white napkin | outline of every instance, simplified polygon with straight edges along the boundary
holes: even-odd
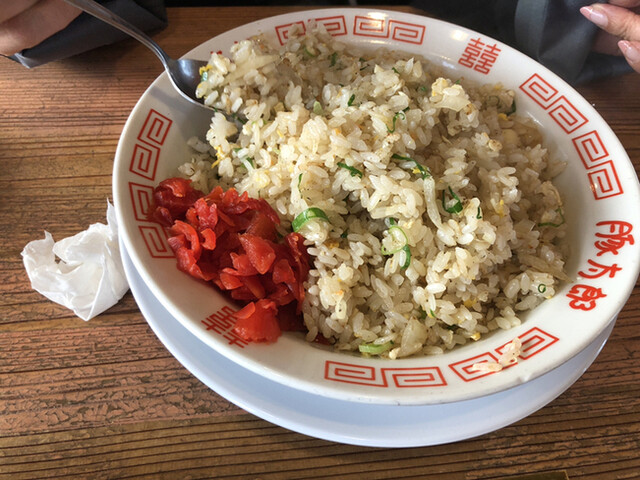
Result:
[[[44,239],[29,242],[22,252],[25,267],[34,289],[51,300],[73,310],[76,315],[85,320],[91,319],[117,303],[129,288],[121,261],[118,239],[117,225],[114,207],[108,202],[106,215],[108,224],[97,223],[90,225],[87,230],[54,243],[53,237],[46,230]]]

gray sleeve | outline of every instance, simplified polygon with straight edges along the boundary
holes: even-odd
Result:
[[[594,54],[591,49],[598,28],[582,16],[579,12],[580,7],[591,4],[591,1],[577,0],[519,0],[515,11],[514,24],[514,46],[526,54],[535,59],[570,83],[575,84],[584,83],[600,77],[609,76],[627,72],[631,70],[624,58],[610,55]]]
[[[444,2],[440,0],[414,0],[413,6],[424,9],[438,17],[491,36],[508,44],[529,56],[553,71],[571,84],[584,83],[601,77],[615,75],[631,71],[624,58],[610,55],[596,54],[590,51],[598,28],[580,14],[579,7],[592,4],[592,0],[448,0]]]
[[[36,46],[22,51],[10,57],[28,67],[35,67],[42,64],[76,55],[104,45],[111,44],[128,37],[124,33],[86,13],[82,13],[65,29],[48,38]],[[166,12],[162,0],[104,0],[99,2],[109,9],[126,19],[145,32],[163,29],[167,24]]]

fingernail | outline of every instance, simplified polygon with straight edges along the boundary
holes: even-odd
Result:
[[[631,63],[636,63],[640,62],[640,49],[635,45],[628,41],[623,40],[623,41],[618,42],[618,46],[627,60]]]
[[[584,7],[580,8],[580,12],[588,19],[593,23],[599,27],[604,28],[608,25],[608,17],[600,9],[589,6]]]

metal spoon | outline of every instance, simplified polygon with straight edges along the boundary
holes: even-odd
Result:
[[[200,67],[206,66],[207,62],[193,59],[172,59],[156,42],[136,27],[124,19],[92,0],[64,0],[68,3],[128,34],[142,43],[155,53],[161,61],[174,86],[185,99],[202,107],[214,109],[205,105],[202,101],[195,96],[196,87],[201,82]],[[229,121],[237,125],[239,124],[236,117],[225,115]]]

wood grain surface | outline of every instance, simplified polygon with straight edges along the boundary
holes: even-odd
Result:
[[[640,478],[640,291],[637,285],[608,342],[592,366],[568,391],[539,411],[510,426],[478,438],[435,447],[388,449],[357,447],[320,440],[286,430],[244,412],[203,385],[176,361],[150,330],[130,294],[104,314],[86,323],[31,289],[19,254],[27,242],[40,238],[47,229],[57,240],[86,229],[91,223],[104,222],[107,200],[111,198],[111,178],[115,148],[124,123],[140,95],[161,71],[161,65],[147,49],[131,40],[31,70],[0,57],[0,342],[0,479],[88,478],[93,479],[297,478],[385,479],[389,478],[480,479],[510,478],[591,480]],[[237,25],[291,10],[283,7],[229,8],[175,8],[169,10],[169,27],[154,37],[172,55],[178,56],[200,43]],[[640,74],[602,80],[578,89],[614,129],[638,169],[640,165]]]

